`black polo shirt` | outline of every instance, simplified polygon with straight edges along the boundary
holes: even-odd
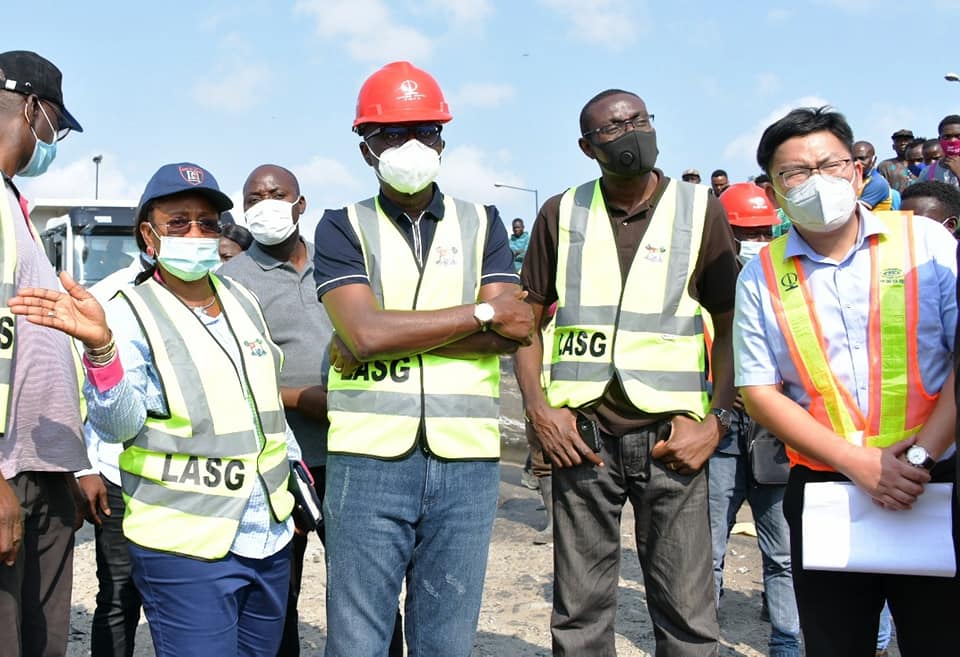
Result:
[[[370,285],[359,239],[349,221],[346,208],[325,210],[315,232],[314,273],[318,298],[322,299],[324,294],[342,285],[360,283]],[[433,198],[419,220],[419,225],[401,209],[380,193],[379,205],[404,237],[417,261],[421,262],[429,252],[438,222],[443,220],[444,210],[443,195],[435,183]],[[485,239],[481,275],[481,285],[500,282],[520,284],[519,276],[515,272],[506,229],[495,206],[485,206],[488,220],[488,229]]]

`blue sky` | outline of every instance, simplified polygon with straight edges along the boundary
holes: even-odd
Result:
[[[670,176],[695,166],[706,178],[714,168],[725,168],[736,181],[758,172],[753,157],[762,128],[794,106],[830,103],[846,114],[858,138],[873,141],[881,158],[891,156],[889,134],[903,127],[932,138],[941,117],[960,112],[960,84],[945,82],[942,74],[960,68],[960,56],[948,59],[960,14],[960,1],[812,0],[805,2],[647,2],[643,0],[304,0],[291,1],[219,0],[193,3],[88,2],[12,3],[5,10],[5,49],[35,49],[63,69],[65,102],[86,130],[61,142],[57,160],[47,175],[22,185],[32,198],[93,196],[95,154],[104,154],[100,175],[101,198],[137,198],[150,175],[163,163],[190,159],[210,169],[234,199],[250,169],[266,161],[290,167],[299,177],[309,205],[305,223],[313,224],[325,209],[372,195],[377,183],[361,158],[351,126],[358,89],[370,72],[395,59],[407,59],[433,73],[443,88],[455,119],[445,129],[446,147],[439,182],[448,193],[498,206],[505,219],[534,214],[533,194],[492,187],[497,182],[538,189],[540,200],[597,175],[596,166],[577,149],[578,114],[586,99],[608,87],[637,91],[656,118],[661,166]]]

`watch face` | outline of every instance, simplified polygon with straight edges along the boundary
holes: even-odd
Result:
[[[494,307],[487,303],[481,303],[476,306],[475,311],[475,317],[482,322],[488,322],[493,319],[495,312]]]
[[[928,457],[926,450],[922,446],[914,445],[907,450],[906,455],[908,462],[916,466],[922,466]]]

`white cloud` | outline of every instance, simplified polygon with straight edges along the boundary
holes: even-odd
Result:
[[[444,151],[441,169],[438,182],[444,192],[465,200],[513,208],[522,208],[522,214],[529,219],[534,206],[534,199],[532,193],[505,188],[494,188],[494,182],[522,187],[532,187],[529,183],[525,184],[523,177],[510,168],[510,154],[503,150],[491,155],[478,147],[470,145],[462,145]]]
[[[41,199],[78,199],[93,200],[95,193],[96,166],[91,158],[97,153],[92,153],[80,159],[62,164],[55,163],[45,175],[35,178],[17,178],[17,184],[30,201]],[[103,153],[99,176],[99,198],[110,200],[126,200],[135,204],[143,191],[146,181],[132,181],[126,178],[123,166],[112,153]]]
[[[639,0],[539,0],[541,4],[563,15],[571,24],[571,35],[576,39],[616,49],[631,47],[636,43],[636,37],[649,31],[651,23],[646,11],[646,3]]]
[[[383,0],[299,0],[294,7],[295,12],[311,16],[315,19],[317,32],[321,37],[344,40],[348,54],[355,60],[373,62],[382,62],[400,59],[419,61],[429,58],[433,50],[433,44],[427,36],[412,27],[400,23]]]
[[[449,15],[457,23],[470,23],[481,22],[492,13],[492,6],[488,0],[429,0],[427,6],[436,10],[440,10]]]
[[[768,126],[784,116],[793,109],[800,107],[817,107],[829,104],[825,99],[815,96],[805,96],[781,105],[773,109],[761,119],[750,129],[733,138],[725,147],[723,154],[726,159],[737,159],[751,163],[751,167],[755,159],[756,150],[763,132]]]
[[[253,91],[259,88],[263,88],[268,77],[268,69],[260,65],[252,65],[227,71],[211,79],[201,80],[194,84],[192,91],[192,96],[197,102],[205,107],[233,112],[243,111],[257,104],[264,96]]]
[[[456,110],[466,107],[496,107],[515,96],[515,88],[509,84],[487,83],[467,83],[451,96],[450,105]]]

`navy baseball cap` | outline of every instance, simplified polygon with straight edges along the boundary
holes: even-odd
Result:
[[[63,120],[59,128],[69,128],[77,132],[84,131],[79,123],[65,107],[62,94],[62,73],[53,63],[34,52],[28,51],[9,51],[0,53],[0,75],[2,75],[2,84],[0,88],[25,95],[33,94],[56,105]]]
[[[149,180],[139,202],[141,209],[149,202],[155,199],[185,192],[192,192],[204,195],[213,203],[219,213],[225,212],[233,208],[233,201],[221,191],[215,178],[209,171],[195,164],[186,162],[163,165]]]

